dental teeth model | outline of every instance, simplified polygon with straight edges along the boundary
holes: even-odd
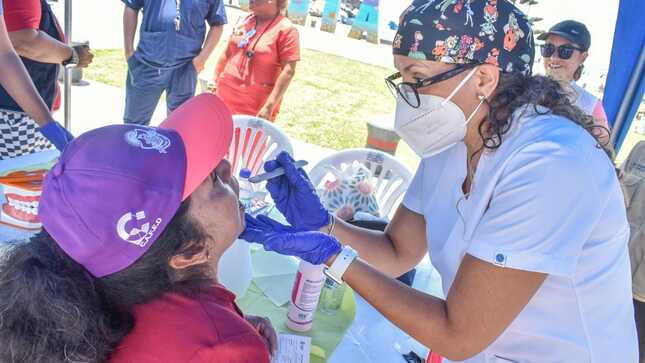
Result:
[[[4,195],[4,199],[0,209],[0,223],[6,224],[13,227],[29,230],[38,230],[42,228],[38,215],[38,205],[40,198],[42,187],[42,179],[18,183],[10,183],[0,182],[0,187]]]

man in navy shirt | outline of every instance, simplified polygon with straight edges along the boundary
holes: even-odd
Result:
[[[165,91],[167,108],[169,113],[194,95],[198,73],[203,70],[206,61],[218,43],[227,20],[223,0],[121,0],[125,3],[124,20],[124,31],[125,53],[128,64],[128,73],[126,85],[126,101],[124,123],[149,124],[161,94]],[[135,51],[133,45],[139,11],[143,11],[143,18],[140,29],[139,42]],[[207,22],[210,28],[207,33]]]

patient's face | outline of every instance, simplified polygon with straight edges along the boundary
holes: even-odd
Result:
[[[236,179],[231,175],[231,164],[224,159],[213,171],[209,176],[191,195],[191,202],[189,213],[202,227],[213,245],[209,246],[212,252],[219,256],[237,239],[244,229],[244,210],[239,201],[239,186]]]

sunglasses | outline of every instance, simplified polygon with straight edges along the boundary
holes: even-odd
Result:
[[[558,58],[565,60],[570,59],[575,51],[582,51],[582,49],[569,44],[565,44],[558,47],[550,43],[545,44],[541,45],[541,55],[546,58],[550,57],[557,52]]]
[[[479,63],[472,63],[468,64],[463,64],[444,72],[428,78],[420,79],[415,82],[402,82],[396,83],[395,81],[403,76],[398,72],[386,78],[385,81],[390,91],[394,97],[400,96],[409,105],[414,108],[420,107],[420,99],[418,89],[430,86],[453,77],[467,70],[480,65]]]

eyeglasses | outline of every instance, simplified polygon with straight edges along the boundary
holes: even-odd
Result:
[[[385,81],[390,91],[395,98],[399,96],[409,105],[414,108],[420,108],[420,99],[418,89],[430,86],[453,77],[469,69],[479,65],[478,63],[461,64],[447,71],[425,79],[420,79],[415,82],[405,82],[395,83],[395,80],[402,78],[400,71],[386,78]]]
[[[565,44],[558,47],[550,43],[545,44],[541,45],[541,55],[546,58],[551,57],[557,50],[558,58],[565,60],[570,59],[575,51],[582,51],[582,49],[573,46],[569,44]]]

